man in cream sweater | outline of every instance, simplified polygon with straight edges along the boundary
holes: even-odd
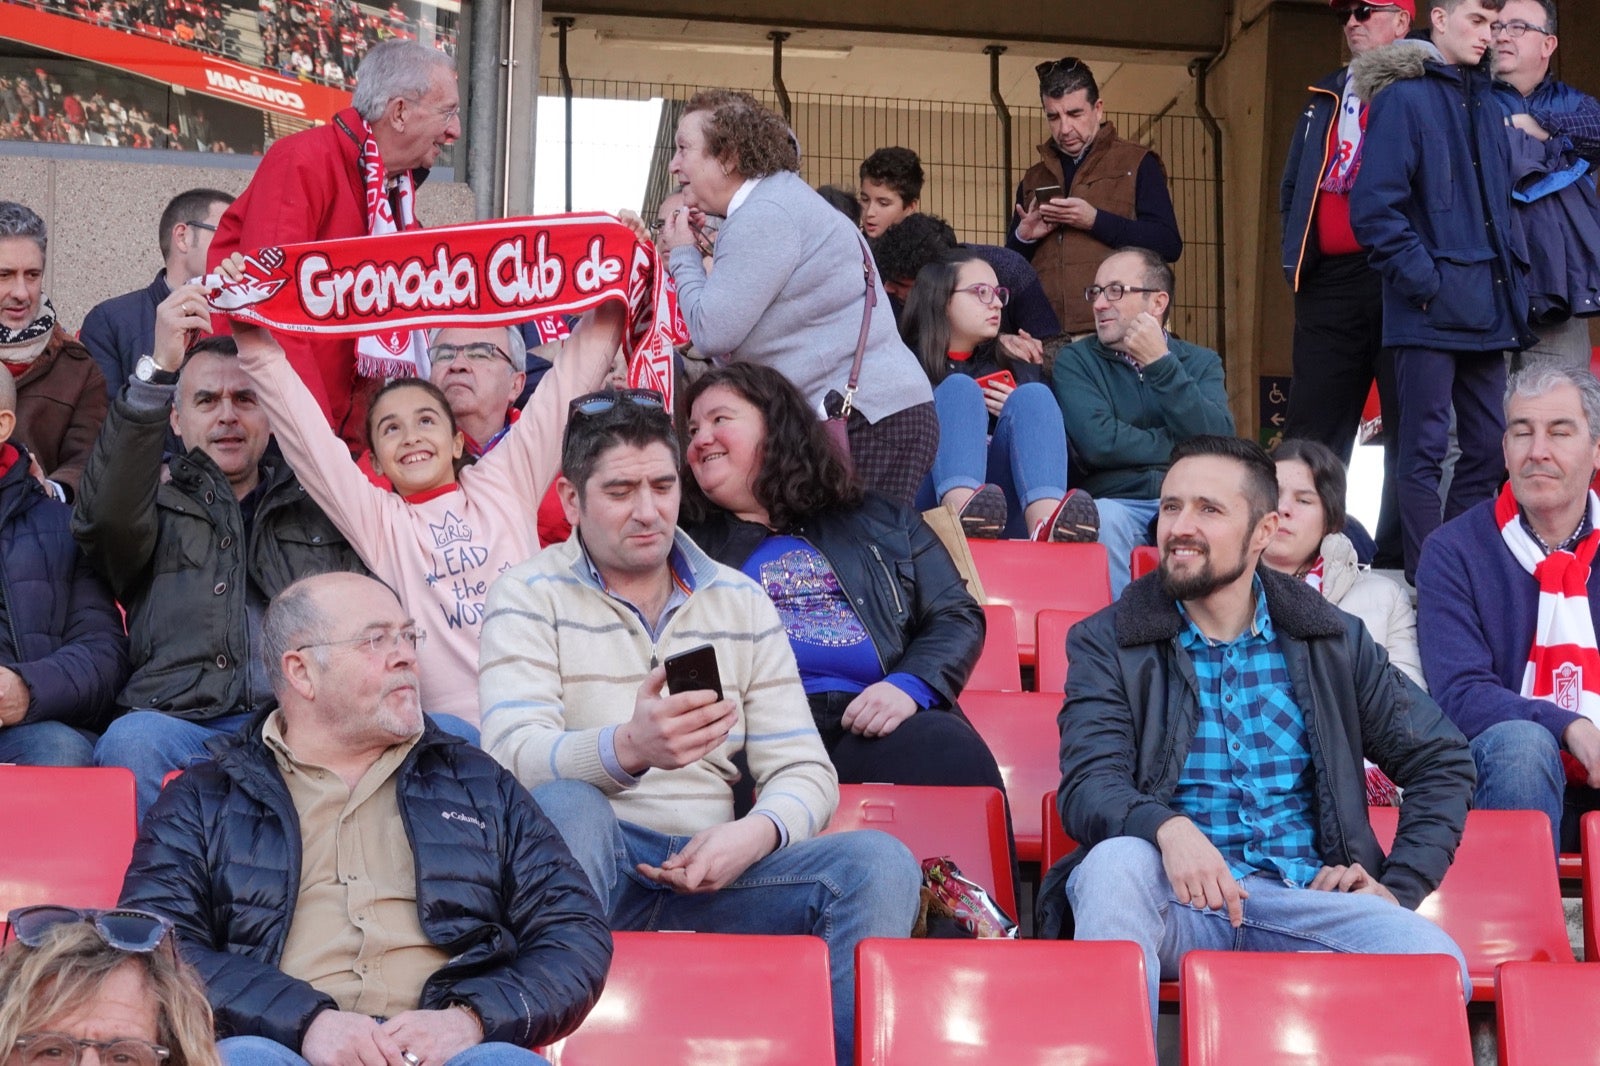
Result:
[[[839,801],[836,775],[815,729],[784,629],[766,593],[745,575],[714,562],[676,528],[680,495],[678,439],[658,394],[625,389],[573,400],[557,488],[575,536],[504,574],[491,589],[482,633],[480,683],[484,746],[530,788],[591,879],[614,930],[658,929],[737,933],[810,933],[829,942],[837,1061],[853,1062],[854,945],[865,937],[906,936],[916,913],[920,875],[917,863],[901,843],[876,831],[818,837]],[[724,697],[703,690],[663,695],[668,657],[709,641],[715,649]],[[734,818],[735,756],[743,751],[760,798],[748,815]]]

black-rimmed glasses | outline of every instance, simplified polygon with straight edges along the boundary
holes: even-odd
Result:
[[[198,220],[188,220],[184,223],[191,227],[202,229],[214,233],[217,229],[216,225],[206,222]]]
[[[165,917],[144,911],[128,909],[83,909],[54,905],[37,905],[12,910],[7,917],[7,936],[30,948],[39,948],[45,943],[51,929],[62,925],[88,923],[108,946],[130,953],[148,953],[156,950],[172,931],[172,922]]]
[[[1110,302],[1119,302],[1127,293],[1143,293],[1147,294],[1165,291],[1160,289],[1143,287],[1127,286],[1120,283],[1113,283],[1105,286],[1097,285],[1088,286],[1084,291],[1084,297],[1087,302],[1093,303],[1103,293]]]
[[[1552,35],[1547,28],[1533,25],[1522,20],[1512,20],[1510,21],[1495,21],[1490,24],[1491,34],[1495,36],[1504,35],[1518,40],[1529,31],[1548,36]]]

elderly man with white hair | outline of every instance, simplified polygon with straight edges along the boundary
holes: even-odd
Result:
[[[207,258],[212,269],[230,254],[295,243],[397,232],[420,227],[415,210],[415,192],[441,153],[460,136],[460,105],[454,59],[416,41],[389,41],[370,51],[358,70],[352,106],[336,113],[329,123],[276,141],[264,156],[250,184],[221,219]],[[384,377],[413,373],[425,366],[425,339],[421,334],[400,330],[358,340],[297,334],[274,335],[335,429],[357,455],[364,449],[367,396]]]

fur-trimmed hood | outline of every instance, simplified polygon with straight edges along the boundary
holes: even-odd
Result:
[[[1395,82],[1425,76],[1427,62],[1443,64],[1443,56],[1430,41],[1415,39],[1404,39],[1354,57],[1349,67],[1349,85],[1360,100],[1369,103],[1377,93]]]

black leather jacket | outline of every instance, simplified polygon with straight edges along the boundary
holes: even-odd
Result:
[[[911,673],[928,684],[953,707],[980,655],[986,631],[983,609],[974,601],[938,535],[913,510],[869,494],[858,508],[823,512],[784,532],[807,540],[827,558],[874,644],[886,675],[895,672]],[[746,522],[719,510],[702,523],[684,530],[715,560],[738,570],[772,531],[756,523]]]
[[[1296,699],[1305,713],[1316,791],[1317,847],[1325,865],[1362,864],[1406,906],[1413,909],[1442,880],[1460,840],[1475,781],[1475,766],[1466,741],[1428,696],[1394,668],[1357,619],[1341,612],[1303,582],[1263,568],[1258,570]],[[1197,726],[1199,708],[1193,662],[1178,640],[1184,624],[1172,600],[1163,595],[1156,574],[1130,584],[1119,601],[1072,628],[1067,641],[1071,668],[1060,722],[1062,779],[1057,804],[1066,832],[1083,846],[1050,869],[1039,893],[1040,937],[1070,935],[1064,880],[1093,844],[1115,836],[1135,836],[1154,843],[1157,828],[1177,814],[1170,805]],[[1391,852],[1386,859],[1368,822],[1363,761],[1364,754],[1406,790],[1399,826]]]
[[[613,948],[605,918],[586,876],[526,790],[490,756],[431,725],[397,771],[397,804],[413,849],[418,909],[423,932],[451,958],[425,983],[418,1006],[426,1010],[464,1002],[480,1016],[486,1039],[533,1048],[573,1031],[600,995]],[[190,768],[168,786],[145,818],[121,892],[121,905],[160,913],[174,921],[182,955],[199,971],[215,1014],[218,1036],[260,1035],[298,1052],[308,1025],[323,1009],[336,1009],[332,998],[277,969],[300,891],[301,835],[294,804],[260,730],[262,720],[216,749],[215,759]]]

